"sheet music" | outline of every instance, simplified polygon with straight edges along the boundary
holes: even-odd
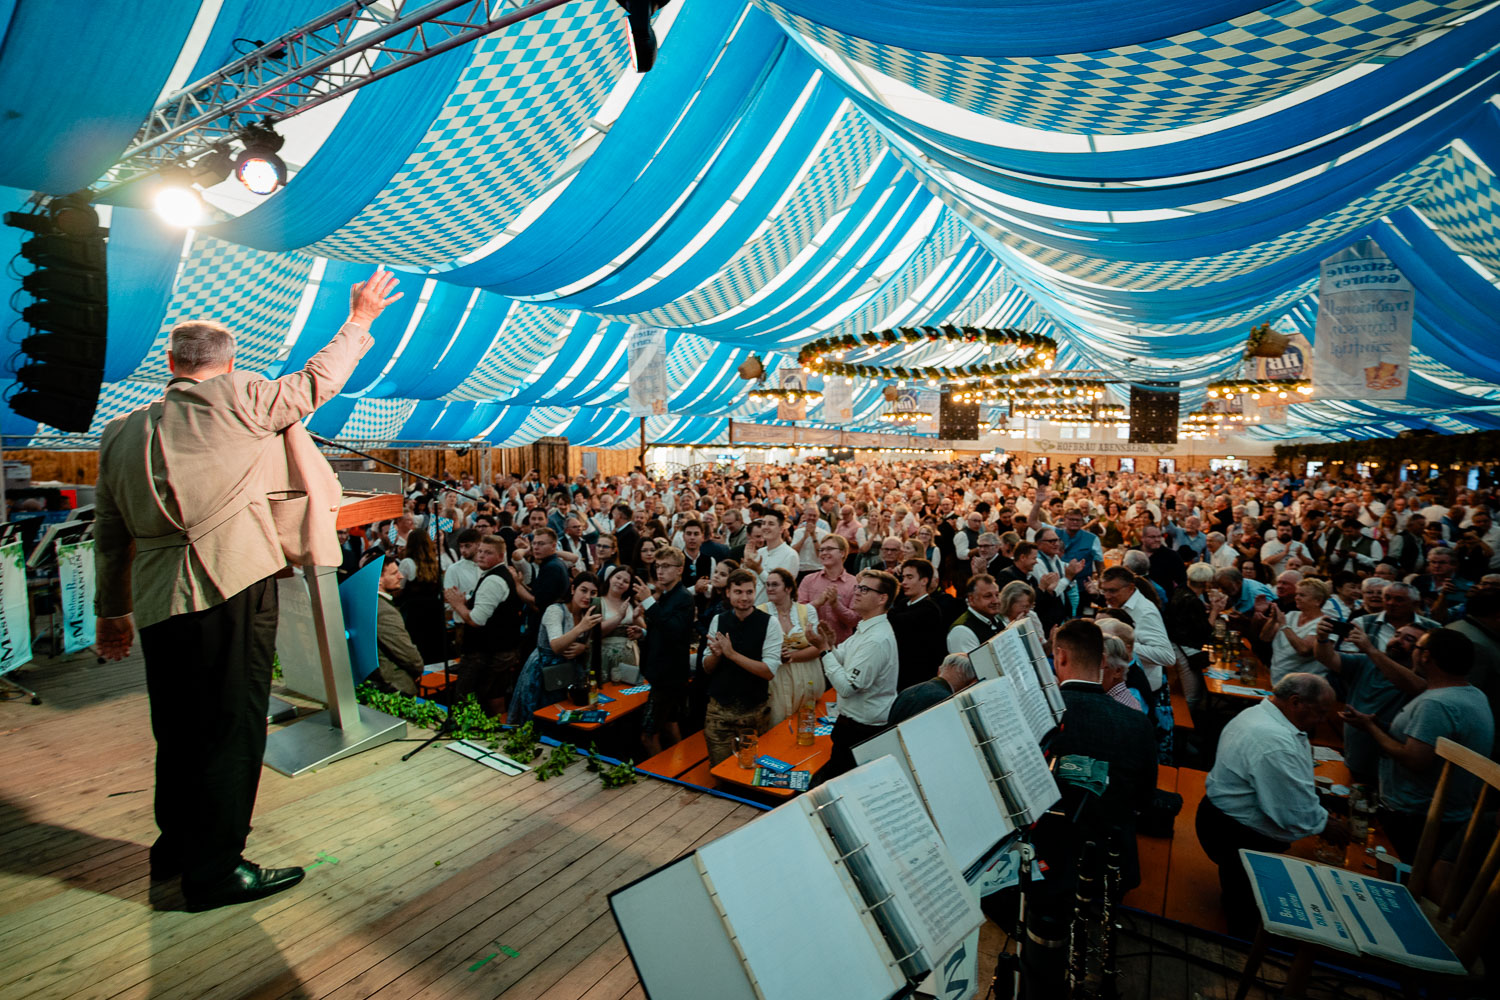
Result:
[[[1326,866],[1317,866],[1316,873],[1321,886],[1327,890],[1361,952],[1376,955],[1401,964],[1454,975],[1465,975],[1466,969],[1439,935],[1405,886]]]
[[[959,695],[962,703],[973,706],[973,713],[967,713],[971,726],[976,724],[976,734],[994,756],[996,765],[1009,772],[1008,785],[1022,811],[1016,819],[1019,824],[1028,825],[1034,822],[1062,797],[1038,744],[1026,726],[1013,690],[1003,679],[981,683]]]
[[[1034,739],[1039,740],[1055,727],[1052,709],[1041,689],[1041,684],[1031,660],[1031,655],[1020,627],[1012,626],[993,639],[1003,675],[1013,684],[1021,712]]]
[[[859,842],[872,845],[865,853],[893,897],[891,905],[926,956],[913,974],[924,974],[961,942],[983,919],[973,894],[897,763],[887,756],[829,782],[824,788],[841,800],[827,811],[838,810]]]
[[[1046,655],[1043,638],[1045,633],[1040,619],[1034,611],[1028,613],[1022,630],[1031,656],[1031,660],[1041,689],[1053,715],[1054,723],[1060,723],[1066,707],[1054,672]]]
[[[811,984],[836,983],[850,997],[868,998],[889,996],[904,983],[904,976],[890,962],[893,957],[847,874],[831,862],[833,845],[822,825],[797,801],[774,810],[699,849],[696,857],[733,929],[738,946],[762,996],[768,1000],[803,1000]],[[690,950],[680,960],[692,961]]]
[[[1015,828],[999,790],[992,782],[988,766],[976,755],[968,727],[961,721],[958,703],[951,698],[899,724],[898,731],[918,782],[918,790],[943,838],[959,865],[966,868],[983,856]]]

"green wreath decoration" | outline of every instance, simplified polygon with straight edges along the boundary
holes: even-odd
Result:
[[[823,397],[822,393],[815,390],[778,388],[767,387],[749,390],[748,398],[753,401],[769,402],[814,403],[820,401]]]
[[[1208,397],[1213,398],[1232,398],[1238,395],[1247,394],[1254,398],[1267,394],[1273,394],[1282,399],[1292,399],[1294,395],[1308,396],[1314,391],[1310,381],[1285,379],[1278,380],[1228,379],[1210,383],[1207,387]]]
[[[1057,355],[1057,341],[1044,335],[1012,328],[987,328],[946,326],[907,327],[868,332],[858,336],[851,334],[815,339],[799,349],[798,360],[802,366],[820,374],[893,379],[942,379],[948,381],[1023,376],[1045,369]],[[1024,356],[1010,361],[953,366],[890,366],[845,362],[842,356],[848,352],[923,343],[981,344],[992,347],[1013,346],[1026,352]]]

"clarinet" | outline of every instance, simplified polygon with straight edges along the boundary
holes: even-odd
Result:
[[[1066,982],[1066,995],[1074,998],[1092,995],[1088,984],[1091,952],[1095,951],[1096,932],[1092,925],[1095,914],[1096,895],[1099,889],[1096,876],[1098,847],[1092,840],[1082,846],[1078,861],[1074,914],[1069,927],[1069,951]]]
[[[1101,951],[1101,995],[1112,999],[1118,996],[1117,932],[1115,920],[1115,908],[1121,880],[1121,855],[1119,834],[1117,830],[1110,836],[1104,880]]]

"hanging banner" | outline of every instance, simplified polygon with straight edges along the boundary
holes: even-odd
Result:
[[[1330,257],[1322,263],[1319,290],[1319,307],[1315,338],[1314,398],[1320,399],[1406,399],[1409,370],[1414,293],[1412,285],[1372,242],[1368,242]]]
[[[629,410],[632,417],[667,415],[669,390],[666,369],[665,329],[652,327],[633,327],[628,336],[628,390]]]
[[[86,539],[75,544],[58,543],[57,548],[61,594],[62,625],[64,639],[63,650],[66,655],[91,647],[96,642],[94,605],[95,589],[94,562],[94,540]]]
[[[801,421],[807,419],[807,403],[805,399],[794,401],[783,399],[778,401],[777,412],[777,419],[785,421]],[[806,387],[806,380],[801,368],[783,368],[779,373],[779,386],[784,390],[804,391]]]
[[[21,542],[17,539],[0,547],[0,675],[4,675],[32,660],[32,640],[31,636],[28,593]]]
[[[853,387],[847,379],[827,375],[824,380],[822,419],[824,423],[841,424],[852,422]]]
[[[918,433],[936,433],[941,397],[940,390],[933,388],[903,388],[898,390],[897,399],[889,406],[893,410],[904,413],[913,413],[923,415],[923,419],[904,426]]]

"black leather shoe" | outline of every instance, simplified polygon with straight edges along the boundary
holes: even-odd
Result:
[[[261,899],[296,885],[305,877],[304,869],[300,867],[275,869],[265,868],[243,860],[229,875],[205,886],[183,886],[188,911],[198,912],[229,905]]]

